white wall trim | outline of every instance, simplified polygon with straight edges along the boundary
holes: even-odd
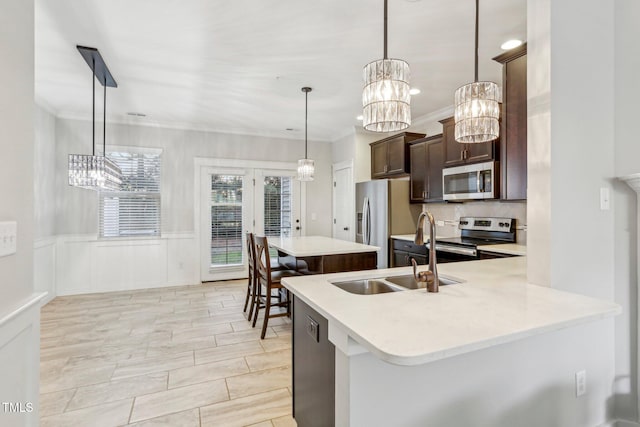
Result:
[[[201,124],[185,122],[174,122],[153,120],[148,118],[142,118],[114,116],[107,115],[107,124],[127,125],[190,131],[209,132],[219,134],[238,135],[258,137],[275,138],[285,140],[300,140],[300,133],[287,131],[271,131],[244,129],[222,128]],[[60,119],[90,122],[92,117],[69,111],[61,111],[53,115]],[[331,139],[321,139],[315,138],[308,142],[331,143]],[[96,120],[96,123],[102,124],[101,118]]]
[[[413,120],[410,128],[414,128],[418,127],[434,122],[450,117],[454,115],[454,109],[453,105],[451,105],[419,117]]]
[[[632,421],[624,420],[612,420],[608,422],[597,427],[640,427],[640,423]]]
[[[18,306],[0,318],[0,327],[11,321],[15,319],[21,315],[32,307],[37,304],[47,296],[47,292],[42,292],[38,293],[35,293],[26,299],[21,302]]]

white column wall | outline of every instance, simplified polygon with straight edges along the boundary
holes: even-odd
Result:
[[[0,405],[0,426],[38,426],[39,332],[39,300],[33,292],[34,187],[34,0],[3,0],[0,4],[0,80],[2,84],[2,95],[0,99],[0,195],[0,221],[17,221],[17,253],[0,258],[0,402],[17,404],[26,410],[31,406],[33,411],[23,413],[7,410],[4,405]]]
[[[612,201],[615,213],[615,301],[623,307],[623,313],[616,318],[616,357],[615,361],[616,379],[614,390],[616,394],[616,416],[622,419],[637,421],[639,417],[638,400],[638,260],[637,194],[624,182],[614,182],[614,191]],[[640,145],[638,141],[637,122],[640,111],[637,103],[640,98],[640,85],[638,81],[638,69],[640,69],[640,29],[638,25],[640,18],[640,3],[636,0],[615,0],[615,176],[624,176],[640,172]]]

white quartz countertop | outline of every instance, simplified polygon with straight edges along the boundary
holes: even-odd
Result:
[[[512,255],[522,256],[526,255],[526,245],[519,244],[503,243],[505,244],[487,245],[479,245],[476,249],[486,251],[497,253]]]
[[[335,327],[382,360],[399,365],[417,365],[580,324],[620,314],[621,307],[614,303],[526,283],[526,256],[497,259],[441,264],[438,269],[440,275],[465,280],[464,283],[442,286],[439,293],[428,293],[423,289],[368,295],[351,294],[335,286],[329,282],[358,278],[385,277],[411,273],[411,267],[301,277],[283,278],[283,284],[297,296],[329,320],[329,330]]]
[[[269,245],[289,255],[297,257],[331,255],[370,252],[379,251],[379,247],[352,242],[321,236],[306,236],[302,237],[292,237],[270,238]]]

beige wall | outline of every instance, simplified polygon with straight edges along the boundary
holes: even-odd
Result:
[[[162,233],[182,233],[194,231],[194,158],[238,159],[289,162],[296,162],[303,154],[303,141],[252,136],[123,124],[107,124],[107,141],[110,146],[154,147],[163,149],[162,179]],[[67,183],[67,154],[72,153],[88,153],[91,149],[91,122],[65,119],[58,119],[56,123],[56,182],[58,206],[56,213],[56,233],[60,235],[73,234],[97,234],[97,196],[95,192],[69,187]],[[310,142],[308,155],[316,162],[315,181],[307,183],[307,235],[331,235],[331,145],[327,143]],[[311,220],[313,213],[317,219]]]

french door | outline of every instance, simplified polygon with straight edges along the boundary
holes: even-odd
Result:
[[[273,239],[283,236],[297,236],[301,234],[300,219],[301,194],[300,183],[294,177],[295,172],[288,170],[244,168],[227,168],[207,167],[201,169],[201,225],[201,281],[223,280],[246,277],[247,265],[246,232],[253,232],[259,235],[265,235]]]

